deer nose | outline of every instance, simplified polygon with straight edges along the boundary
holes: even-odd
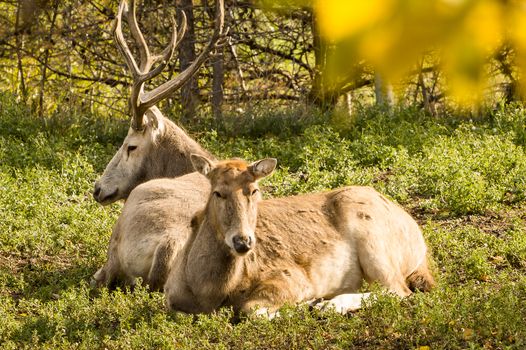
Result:
[[[252,247],[253,239],[249,236],[245,236],[235,235],[232,240],[235,251],[239,254],[244,254],[248,252]]]
[[[101,191],[101,188],[99,183],[97,181],[94,186],[93,196],[95,200],[98,200],[98,197]]]

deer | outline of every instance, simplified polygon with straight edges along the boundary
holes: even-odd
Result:
[[[362,301],[370,297],[371,293],[357,293],[364,281],[377,282],[400,297],[406,297],[416,290],[429,291],[436,284],[428,267],[426,244],[418,225],[408,213],[372,188],[365,186],[349,186],[325,192],[262,200],[257,181],[272,173],[276,165],[276,159],[263,159],[250,164],[241,160],[218,161],[196,154],[191,158],[195,167],[210,183],[211,191],[205,208],[193,218],[193,231],[183,249],[173,261],[164,288],[166,305],[169,310],[188,313],[210,313],[224,306],[232,307],[236,314],[262,315],[272,318],[285,303],[296,304],[322,300],[316,307],[329,308],[344,313],[360,308]]]
[[[224,27],[224,7],[223,0],[216,0],[216,15],[213,34],[207,44],[192,64],[182,71],[174,78],[149,91],[145,91],[145,84],[160,74],[170,61],[186,31],[187,23],[186,16],[183,10],[179,32],[173,19],[173,30],[169,45],[158,55],[152,55],[137,22],[135,0],[131,0],[131,5],[123,0],[119,6],[113,30],[114,40],[120,53],[124,58],[133,80],[129,100],[129,105],[131,112],[131,124],[122,145],[107,165],[101,177],[94,183],[93,198],[104,206],[126,198],[136,186],[153,179],[169,177],[173,178],[193,172],[190,155],[194,153],[214,157],[211,153],[204,149],[181,128],[164,116],[156,106],[157,103],[166,98],[186,83],[209,57],[211,52],[225,41],[227,31]],[[134,58],[125,40],[122,29],[123,14],[125,15],[131,34],[138,47],[139,65]]]
[[[163,116],[155,104],[175,91],[194,75],[213,49],[221,44],[227,33],[224,27],[224,0],[216,0],[216,16],[213,34],[206,46],[193,63],[173,79],[149,91],[144,90],[145,83],[160,74],[171,58],[186,30],[186,16],[182,11],[182,22],[179,33],[174,20],[171,42],[160,55],[152,56],[136,19],[134,0],[129,4],[123,0],[119,6],[113,30],[115,41],[120,52],[124,57],[133,78],[129,102],[132,113],[131,124],[124,142],[107,166],[102,176],[95,184],[93,194],[95,200],[104,205],[124,199],[125,203],[111,234],[107,262],[92,276],[91,285],[96,287],[105,286],[112,288],[122,285],[133,286],[139,277],[154,290],[162,290],[172,257],[181,249],[191,231],[190,222],[195,213],[204,207],[210,188],[208,181],[200,174],[194,171],[191,161],[191,154],[199,154],[216,159],[173,122]],[[139,65],[135,60],[124,38],[122,31],[123,14],[125,15],[132,37],[138,45]],[[159,64],[152,70],[154,63]]]

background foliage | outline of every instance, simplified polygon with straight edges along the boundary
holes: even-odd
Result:
[[[525,37],[526,1],[474,0],[451,1],[447,0],[432,0],[423,2],[407,0],[370,1],[366,2],[350,0],[330,0],[328,1],[314,1],[315,12],[319,19],[321,33],[339,47],[334,52],[345,57],[370,62],[381,74],[394,79],[401,78],[429,53],[437,59],[441,71],[446,75],[447,90],[457,101],[465,104],[478,102],[487,97],[487,91],[492,89],[492,85],[499,82],[498,69],[492,61],[496,60],[501,65],[500,69],[511,81],[515,94],[521,92],[517,82],[522,81],[519,69],[524,70],[526,61],[525,51],[526,43]],[[502,64],[511,58],[513,68],[507,74],[502,71]],[[336,75],[341,71],[340,67],[335,70]],[[502,54],[508,57],[503,60]]]
[[[284,2],[227,0],[226,22],[230,29],[229,40],[204,67],[196,78],[183,87],[181,92],[163,103],[168,109],[181,111],[184,122],[195,121],[199,111],[212,112],[218,122],[223,122],[223,113],[238,114],[256,105],[268,104],[274,107],[304,104],[330,110],[338,106],[351,113],[362,106],[398,102],[405,105],[420,106],[434,114],[464,102],[464,106],[480,105],[494,107],[497,103],[521,100],[521,69],[525,63],[523,29],[525,6],[524,1],[472,0],[453,1],[437,0],[424,2],[401,0],[363,2],[359,1],[292,1]],[[16,93],[20,102],[27,103],[41,116],[46,112],[61,112],[68,109],[122,115],[126,109],[125,101],[130,80],[112,40],[111,31],[117,1],[1,0],[0,8],[0,90]],[[185,11],[190,19],[189,30],[168,71],[152,82],[153,86],[171,78],[192,61],[210,35],[214,8],[212,0],[156,0],[138,4],[138,14],[141,27],[153,52],[160,52],[170,37],[170,17],[177,11]]]

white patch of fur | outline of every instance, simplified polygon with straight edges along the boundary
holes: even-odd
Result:
[[[354,245],[342,242],[336,244],[333,250],[318,260],[317,264],[312,266],[311,275],[311,281],[313,281],[314,294],[313,297],[324,296],[330,296],[357,291],[360,287],[362,283],[362,275]]]
[[[315,305],[315,307],[321,310],[325,310],[332,309],[339,313],[344,314],[358,310],[362,307],[362,303],[371,297],[371,293],[354,293],[352,294],[342,294],[335,297],[329,300],[320,302]]]
[[[150,139],[152,143],[156,143],[159,138],[159,136],[163,134],[166,128],[163,116],[159,109],[155,105],[146,111],[145,116],[145,120],[151,127],[152,131],[150,134]]]
[[[280,316],[280,315],[279,311],[272,312],[268,310],[269,309],[264,307],[260,307],[256,309],[253,314],[257,317],[263,317],[269,320],[271,320],[275,318]]]

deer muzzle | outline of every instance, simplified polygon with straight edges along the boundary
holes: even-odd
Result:
[[[252,249],[254,241],[250,235],[247,236],[243,235],[237,235],[232,238],[233,247],[237,254],[245,254],[251,249]]]

